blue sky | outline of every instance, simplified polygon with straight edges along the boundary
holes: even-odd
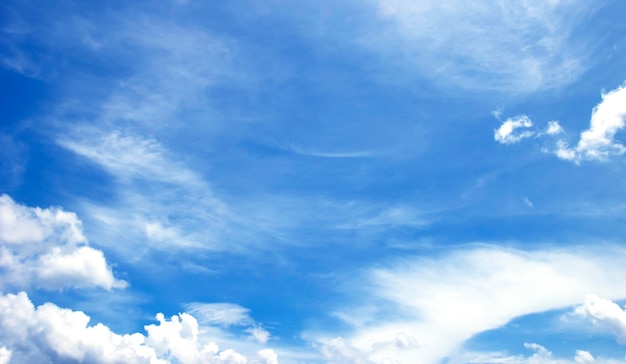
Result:
[[[626,361],[625,262],[626,128],[626,4],[619,0],[435,1],[428,0],[266,1],[204,2],[195,0],[132,2],[8,1],[0,5],[0,111],[0,363],[359,363],[617,363]]]

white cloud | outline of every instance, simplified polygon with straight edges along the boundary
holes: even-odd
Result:
[[[250,310],[237,304],[227,303],[207,303],[195,302],[184,305],[186,312],[197,318],[199,322],[205,325],[216,325],[224,327],[234,326],[244,326],[248,327],[244,331],[250,334],[250,338],[261,344],[265,344],[269,340],[270,334],[251,318],[249,314]]]
[[[594,291],[612,298],[621,298],[626,290],[626,283],[620,278],[626,271],[622,263],[626,256],[626,251],[618,248],[600,247],[596,249],[570,247],[567,251],[555,249],[526,252],[492,246],[477,246],[467,249],[459,249],[436,258],[421,257],[401,260],[389,267],[373,270],[368,277],[355,283],[359,292],[368,291],[366,295],[355,298],[364,306],[375,308],[368,319],[353,324],[354,334],[329,340],[324,334],[309,334],[311,340],[319,342],[328,357],[345,357],[344,362],[359,363],[381,363],[388,359],[403,363],[436,363],[458,350],[463,342],[478,333],[503,326],[514,318],[532,313],[562,308],[578,303],[587,292]],[[391,344],[400,333],[413,337],[418,345],[401,348]],[[349,316],[356,308],[348,307],[342,315]]]
[[[194,316],[203,324],[228,326],[235,325],[251,325],[253,321],[249,314],[250,310],[237,304],[227,303],[207,303],[195,302],[184,305],[186,312]]]
[[[575,314],[591,320],[594,325],[600,329],[615,335],[617,341],[622,344],[626,344],[626,311],[610,300],[602,298],[594,294],[586,295],[585,303],[575,309]]]
[[[51,303],[46,303],[36,308],[24,292],[16,294],[0,295],[0,361],[12,353],[18,362],[73,361],[95,363],[145,363],[156,364],[161,363],[198,364],[202,363],[245,364],[249,362],[245,356],[231,349],[221,351],[216,343],[204,340],[202,336],[202,329],[193,316],[184,313],[172,316],[168,321],[161,313],[156,316],[158,323],[145,326],[147,336],[140,333],[120,335],[113,332],[103,324],[89,325],[90,318],[82,312],[61,308]],[[250,363],[278,364],[277,354],[271,349],[259,350],[256,359],[251,359]]]
[[[494,139],[501,144],[514,144],[519,142],[523,139],[533,136],[535,132],[527,129],[533,127],[533,122],[525,115],[519,115],[512,118],[509,118],[504,121],[498,129],[494,130]]]
[[[253,339],[259,343],[264,344],[269,340],[270,334],[268,331],[259,326],[255,326],[246,330],[246,332],[250,333],[252,339]]]
[[[451,358],[448,362],[451,364],[538,364],[577,364],[600,363],[613,363],[613,361],[596,361],[594,357],[587,351],[577,350],[574,359],[555,358],[552,352],[541,345],[534,343],[524,343],[524,347],[534,352],[529,356],[517,355],[512,357],[502,353],[464,353]]]
[[[5,347],[0,347],[0,364],[8,364],[10,361],[12,356],[12,352]]]
[[[125,179],[141,178],[182,185],[191,185],[202,184],[201,179],[194,173],[188,169],[181,167],[166,157],[166,151],[158,141],[153,138],[144,138],[128,134],[123,134],[119,132],[101,133],[95,130],[80,129],[80,138],[62,138],[57,141],[60,145],[100,165],[117,177]]]
[[[548,135],[557,135],[563,133],[564,131],[558,121],[549,121],[544,133]]]
[[[605,160],[614,155],[621,155],[625,153],[626,149],[623,144],[615,140],[616,134],[625,128],[626,108],[626,85],[624,85],[602,95],[602,101],[593,109],[589,128],[581,133],[579,142],[575,147],[571,148],[563,141],[559,141],[555,154],[561,159],[570,160],[578,163],[583,160]]]
[[[100,166],[116,177],[115,184],[119,198],[107,207],[85,201],[82,206],[84,212],[96,226],[92,229],[105,241],[118,241],[121,231],[130,244],[116,244],[108,247],[112,249],[127,249],[133,246],[132,242],[150,242],[149,248],[166,248],[171,246],[208,249],[215,248],[219,230],[231,216],[226,205],[214,197],[210,187],[200,175],[174,158],[172,153],[165,148],[155,138],[146,138],[129,133],[113,132],[101,132],[96,129],[79,128],[71,138],[65,137],[57,140],[62,146]]]
[[[582,350],[578,350],[576,351],[575,362],[578,363],[585,364],[590,363],[594,363],[595,359],[591,353],[587,351]]]
[[[101,251],[88,246],[87,241],[82,232],[81,222],[75,214],[55,207],[42,209],[38,207],[32,208],[15,203],[9,196],[3,194],[0,198],[0,266],[4,272],[0,276],[0,287],[12,287],[16,288],[36,287],[51,290],[61,289],[65,287],[100,287],[106,289],[126,287],[126,282],[115,279]]]
[[[575,0],[567,1],[550,1],[534,0],[519,2],[496,0],[469,3],[461,0],[440,1],[430,0],[416,2],[409,0],[376,0],[380,22],[360,41],[368,48],[393,56],[393,60],[418,69],[424,76],[433,78],[436,82],[473,89],[500,90],[510,92],[529,92],[545,88],[559,87],[575,80],[584,70],[585,50],[573,42],[571,36],[587,6],[584,2]]]
[[[261,360],[260,364],[278,364],[278,355],[271,349],[263,349],[258,352],[258,355]]]

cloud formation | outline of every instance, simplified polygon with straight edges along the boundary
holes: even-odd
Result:
[[[576,308],[574,312],[577,315],[590,320],[599,329],[615,336],[618,343],[622,344],[626,344],[626,310],[610,300],[597,296],[599,295],[591,294],[586,296],[584,304]]]
[[[261,344],[266,344],[270,337],[270,333],[264,329],[256,322],[249,315],[250,310],[237,304],[227,303],[209,303],[194,302],[185,305],[186,312],[196,317],[201,324],[210,325],[216,325],[224,327],[235,326],[242,326],[247,327],[244,331],[250,334],[250,338]]]
[[[368,293],[358,301],[370,308],[368,316],[360,319],[353,313],[359,311],[352,306],[341,315],[353,319],[345,321],[354,327],[354,333],[350,336],[331,339],[321,334],[316,336],[323,354],[335,360],[353,363],[384,363],[387,359],[401,363],[435,363],[457,351],[465,341],[478,333],[503,326],[514,318],[533,313],[562,308],[576,304],[591,290],[613,298],[622,297],[626,286],[619,278],[626,270],[620,260],[626,258],[626,251],[618,248],[608,248],[591,251],[586,248],[571,248],[567,250],[540,250],[527,252],[493,246],[478,246],[456,250],[437,258],[406,258],[389,267],[373,270],[369,276],[357,284],[360,288],[367,287]],[[398,336],[409,337],[414,345],[398,345]]]
[[[534,343],[524,343],[524,347],[534,352],[529,356],[518,355],[514,356],[510,356],[500,353],[464,353],[451,358],[447,363],[454,364],[521,364],[582,364],[597,363],[607,364],[612,363],[617,364],[617,361],[597,359],[589,352],[584,350],[576,350],[575,355],[572,359],[555,358],[552,352],[541,345]]]
[[[69,361],[95,363],[138,363],[161,364],[171,363],[186,364],[214,363],[229,364],[244,364],[248,363],[269,364],[278,364],[277,354],[272,349],[263,349],[250,361],[244,356],[231,349],[221,351],[216,343],[203,340],[200,326],[193,316],[183,313],[167,319],[161,313],[156,316],[158,323],[144,326],[148,335],[137,333],[120,335],[113,332],[104,324],[89,325],[90,318],[82,312],[61,308],[49,302],[35,308],[25,292],[14,294],[0,295],[0,360],[12,356],[15,363]]]
[[[74,213],[65,211],[60,208],[33,208],[18,204],[7,195],[1,195],[0,200],[0,267],[2,271],[0,278],[0,287],[25,288],[42,288],[48,290],[57,290],[67,287],[81,288],[98,287],[109,290],[113,288],[124,288],[128,283],[115,278],[101,251],[88,246],[88,242],[82,232],[81,222]]]
[[[626,154],[626,148],[620,141],[616,140],[616,135],[626,127],[626,85],[623,85],[602,95],[602,101],[592,109],[590,127],[582,132],[576,145],[572,148],[562,137],[556,141],[556,148],[544,148],[545,152],[553,153],[560,159],[574,162],[578,164],[583,161],[605,161],[614,156]],[[564,130],[558,121],[549,121],[547,127],[543,130],[532,129],[533,123],[526,115],[520,115],[505,120],[498,129],[494,130],[494,139],[501,144],[514,144],[532,136],[543,137],[548,136],[554,138],[558,135],[564,134]]]
[[[597,160],[602,161],[607,159],[612,156],[621,155],[625,153],[626,149],[622,143],[615,140],[616,134],[625,128],[626,108],[626,85],[623,85],[602,95],[602,101],[593,109],[589,128],[580,134],[580,139],[575,147],[569,147],[567,143],[563,140],[559,141],[556,153],[557,157],[578,163],[584,160]]]
[[[533,122],[525,115],[519,115],[514,117],[506,119],[499,128],[494,131],[494,139],[501,144],[514,144],[519,142],[523,139],[533,136],[535,132],[529,129],[533,126]]]
[[[570,37],[581,19],[579,15],[587,5],[580,1],[545,1],[537,0],[518,2],[495,0],[469,4],[461,0],[444,1],[376,0],[381,23],[362,42],[368,47],[394,56],[437,82],[473,89],[499,90],[509,92],[530,92],[545,88],[559,87],[575,80],[584,70],[585,51]]]

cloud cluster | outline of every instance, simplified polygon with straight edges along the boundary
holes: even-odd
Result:
[[[626,258],[626,251],[618,248],[601,248],[591,251],[587,248],[571,248],[566,251],[556,249],[527,252],[488,245],[480,245],[469,248],[455,250],[441,256],[432,258],[419,257],[400,260],[390,267],[373,270],[366,280],[367,294],[359,296],[359,306],[347,308],[339,317],[348,317],[347,323],[353,326],[355,332],[350,336],[331,339],[322,334],[313,335],[313,340],[317,339],[323,353],[335,360],[354,363],[382,363],[386,361],[404,363],[436,363],[458,350],[465,341],[478,333],[503,326],[514,318],[529,314],[567,307],[578,303],[590,290],[613,299],[622,297],[626,284],[619,278],[626,270],[621,261]],[[357,310],[360,305],[367,306],[369,310]],[[365,317],[359,317],[358,312],[366,312]],[[398,341],[399,336],[411,339]],[[405,342],[413,345],[398,345]],[[360,282],[360,290],[365,284]]]
[[[556,141],[556,147],[551,149],[543,148],[547,152],[554,153],[558,158],[579,164],[582,161],[605,161],[614,156],[626,154],[626,148],[620,141],[616,140],[616,135],[626,127],[626,84],[602,95],[602,101],[593,108],[589,128],[581,132],[579,140],[575,146],[571,147],[562,137]],[[541,131],[534,129],[532,120],[525,114],[506,119],[494,133],[494,139],[501,144],[515,144],[526,138],[549,136],[555,137],[565,132],[558,121],[550,121],[545,129]]]
[[[542,130],[536,128],[532,120],[526,115],[516,115],[516,116],[508,118],[496,129],[494,131],[494,140],[502,144],[508,145],[518,143],[527,138],[534,137],[554,136],[563,133],[564,131],[558,121],[549,121],[547,126]],[[496,113],[496,117],[499,117],[499,113]]]
[[[117,363],[137,363],[164,364],[168,363],[191,364],[209,363],[236,364],[256,363],[261,364],[277,364],[277,355],[272,349],[259,350],[258,358],[249,360],[244,356],[231,349],[221,351],[215,342],[207,342],[202,339],[200,326],[193,316],[184,313],[172,316],[168,321],[161,313],[156,316],[158,323],[145,326],[147,335],[137,333],[120,335],[113,332],[104,324],[89,325],[90,318],[82,312],[61,308],[49,302],[36,308],[24,291],[17,294],[0,295],[0,346],[0,361],[11,356],[15,362],[37,362],[41,363],[60,362]]]
[[[109,290],[113,288],[122,288],[126,286],[126,282],[115,278],[101,251],[90,247],[82,231],[81,222],[75,214],[55,207],[47,208],[32,208],[18,204],[7,195],[1,195],[0,200],[0,266],[2,273],[0,277],[0,287],[25,288],[41,288],[49,290],[57,290],[66,287],[84,288],[89,287],[99,287]]]

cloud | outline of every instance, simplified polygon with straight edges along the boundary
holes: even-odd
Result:
[[[581,350],[577,350],[573,359],[555,358],[552,352],[541,345],[534,343],[524,343],[524,347],[534,352],[529,356],[518,355],[514,356],[510,356],[500,353],[464,353],[456,356],[447,361],[450,364],[524,364],[565,364],[612,363],[617,364],[617,361],[605,360],[597,360],[587,351]]]
[[[576,79],[585,69],[584,64],[587,52],[571,38],[587,6],[581,1],[538,1],[510,2],[497,0],[469,3],[460,0],[444,1],[377,0],[379,23],[359,41],[366,47],[393,56],[393,60],[415,68],[423,75],[439,83],[470,89],[495,90],[510,92],[528,92],[565,85]]]
[[[193,316],[183,313],[167,319],[161,314],[157,314],[157,324],[145,325],[146,335],[138,333],[120,335],[113,332],[104,324],[89,325],[90,318],[82,312],[61,308],[49,302],[35,308],[25,292],[17,294],[0,295],[0,346],[0,359],[12,352],[15,362],[61,362],[70,361],[96,363],[144,363],[157,364],[161,363],[198,364],[202,363],[245,364],[249,362],[245,356],[231,349],[221,351],[216,343],[203,340],[202,329]],[[276,353],[270,349],[259,350],[257,359],[251,359],[250,363],[276,364],[278,361]]]
[[[12,352],[5,347],[0,347],[0,364],[8,364],[10,361],[12,356]]]
[[[88,246],[88,242],[82,232],[82,225],[76,214],[54,207],[44,209],[37,207],[33,208],[15,203],[9,196],[3,194],[0,198],[0,266],[3,271],[0,277],[0,287],[9,287],[20,288],[33,287],[54,290],[70,287],[80,288],[91,287],[99,287],[109,290],[113,288],[124,288],[127,282],[115,279],[101,251]]]
[[[602,298],[594,294],[586,295],[584,304],[576,308],[574,312],[577,315],[590,320],[598,328],[603,331],[610,333],[615,336],[617,341],[621,344],[626,344],[626,311],[622,308],[610,300]]]
[[[253,339],[259,343],[264,344],[269,340],[270,334],[269,332],[261,327],[257,326],[253,327],[249,328],[245,331],[249,333],[250,333],[252,339]]]
[[[186,312],[197,318],[200,323],[207,325],[216,325],[225,327],[234,326],[248,326],[244,331],[250,334],[250,338],[264,345],[269,340],[270,334],[251,318],[249,314],[250,310],[237,304],[227,303],[205,303],[195,302],[184,305]]]
[[[533,122],[525,115],[519,115],[512,118],[509,118],[504,121],[498,129],[494,130],[494,139],[501,144],[514,144],[519,142],[523,139],[533,136],[535,132],[527,129],[533,127]],[[522,131],[519,129],[525,129]]]
[[[258,356],[259,356],[261,360],[261,364],[278,364],[278,355],[271,349],[263,349],[258,352]]]
[[[575,147],[570,148],[565,141],[559,141],[555,154],[561,159],[573,161],[578,163],[584,160],[597,160],[602,161],[607,159],[612,156],[625,154],[626,150],[623,144],[615,140],[616,134],[625,128],[626,108],[626,85],[622,85],[614,90],[602,95],[602,101],[593,109],[589,128],[580,134],[580,139]]]
[[[66,136],[60,137],[57,141],[60,145],[101,167],[115,177],[114,186],[119,197],[106,207],[95,202],[84,202],[82,207],[85,212],[97,226],[96,232],[102,233],[104,242],[120,237],[110,233],[120,231],[133,242],[148,240],[150,248],[166,248],[171,246],[208,249],[215,248],[217,232],[227,221],[235,219],[230,213],[227,206],[214,196],[209,185],[202,176],[173,157],[174,153],[168,150],[154,138],[147,138],[128,132],[102,132],[96,128],[77,128],[70,137]],[[110,249],[127,249],[129,244],[116,244]]]
[[[548,135],[557,135],[563,133],[564,131],[558,121],[549,121],[548,124],[547,128],[545,129],[544,133]]]
[[[576,146],[572,147],[563,139],[556,140],[556,148],[550,149],[544,148],[545,152],[554,153],[558,158],[579,163],[586,160],[593,161],[606,161],[611,157],[626,154],[626,147],[620,142],[615,140],[616,134],[625,128],[626,108],[626,85],[623,85],[602,95],[602,101],[593,108],[589,128],[580,134],[580,138]],[[526,138],[536,135],[537,137],[548,136],[554,137],[565,132],[558,121],[550,121],[544,131],[527,130],[533,126],[532,122],[526,115],[520,115],[506,120],[494,133],[495,140],[503,144],[515,144]],[[516,131],[523,128],[525,131]]]
[[[237,325],[249,325],[253,323],[252,319],[249,315],[250,310],[237,304],[227,303],[207,303],[195,302],[184,305],[186,312],[197,318],[201,323],[205,324],[226,326]]]
[[[622,298],[626,285],[619,277],[626,272],[621,262],[626,256],[626,251],[619,248],[603,247],[592,250],[581,247],[571,247],[566,251],[557,249],[547,250],[525,251],[485,245],[480,245],[462,249],[456,249],[438,257],[419,257],[402,259],[386,268],[379,268],[355,282],[358,305],[343,310],[343,316],[348,316],[360,307],[370,307],[370,316],[354,322],[346,321],[354,330],[352,335],[331,339],[321,333],[310,334],[313,341],[317,341],[323,353],[330,357],[346,357],[345,362],[358,363],[381,363],[388,359],[403,363],[436,363],[458,350],[465,341],[478,333],[503,326],[514,318],[533,313],[562,308],[578,303],[587,292],[594,291],[613,298]],[[401,348],[393,344],[400,333],[412,337],[418,345]]]
[[[77,133],[80,137],[70,137],[64,136],[57,140],[60,145],[77,154],[88,159],[104,168],[115,176],[126,180],[135,179],[146,179],[180,185],[194,185],[202,183],[200,178],[190,170],[182,167],[167,158],[165,150],[158,141],[153,138],[142,138],[128,133],[112,132],[103,133],[97,130],[82,129]]]

